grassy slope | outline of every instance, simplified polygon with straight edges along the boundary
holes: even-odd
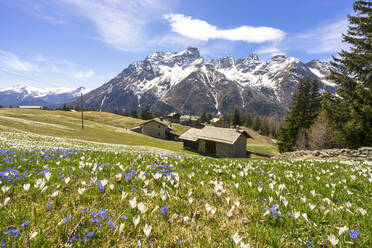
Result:
[[[182,143],[157,139],[147,136],[129,131],[129,129],[140,124],[144,120],[121,116],[109,113],[97,112],[84,112],[85,126],[84,132],[81,129],[81,113],[73,112],[17,109],[0,109],[0,125],[10,127],[29,132],[44,135],[67,138],[72,138],[100,142],[118,144],[151,146],[165,149],[177,152],[189,152],[182,149]]]
[[[274,146],[272,139],[268,137],[260,135],[260,134],[250,128],[242,127],[252,138],[253,139],[247,139],[247,150],[255,152],[258,152],[273,155],[279,154],[278,150],[276,146]]]
[[[2,126],[15,128],[33,133],[51,136],[67,138],[71,138],[115,144],[138,145],[143,145],[156,147],[178,152],[187,152],[182,147],[182,143],[157,139],[147,136],[128,131],[129,129],[138,125],[144,121],[139,119],[131,118],[104,112],[84,112],[85,126],[84,132],[81,129],[81,113],[77,112],[55,111],[34,110],[26,109],[0,109],[0,125]],[[254,138],[247,140],[247,150],[271,154],[278,154],[277,149],[272,144],[270,139],[260,135],[256,132],[248,128],[244,129]],[[189,127],[173,124],[174,133],[181,134],[188,130]]]

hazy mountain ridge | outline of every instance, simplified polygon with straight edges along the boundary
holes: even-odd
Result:
[[[31,87],[23,83],[20,83],[8,88],[0,89],[0,105],[7,107],[11,105],[14,107],[21,105],[35,105],[51,107],[52,108],[60,106],[67,102],[72,102],[79,98],[81,92],[86,93],[90,92],[85,87],[79,87],[74,89],[66,88],[50,88],[48,89]]]

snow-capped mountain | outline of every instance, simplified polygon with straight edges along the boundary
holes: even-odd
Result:
[[[56,107],[62,105],[67,102],[71,102],[74,101],[80,97],[80,92],[86,93],[90,91],[85,88],[81,87],[75,89],[65,88],[55,88],[45,89],[32,87],[22,83],[13,86],[9,88],[4,89],[0,89],[0,105],[6,107],[11,105],[15,107],[21,105],[36,105],[41,106]]]
[[[213,113],[232,113],[235,107],[253,114],[269,114],[276,113],[281,116],[286,112],[292,95],[296,90],[298,82],[301,78],[308,76],[318,78],[322,88],[327,87],[334,91],[334,85],[325,79],[329,72],[329,64],[315,60],[305,64],[298,59],[282,55],[275,56],[266,62],[259,59],[254,53],[243,59],[235,59],[232,55],[220,59],[206,60],[201,57],[197,48],[189,48],[179,53],[159,52],[151,54],[143,60],[132,63],[114,78],[102,86],[92,91],[85,96],[85,104],[90,108],[94,108],[112,112],[116,110],[145,108],[165,114],[174,111],[190,114]]]

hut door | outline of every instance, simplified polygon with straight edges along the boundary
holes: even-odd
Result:
[[[210,141],[206,141],[206,152],[207,154],[216,155],[216,142]]]

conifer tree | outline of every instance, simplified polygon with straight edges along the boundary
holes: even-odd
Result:
[[[253,120],[253,124],[252,128],[256,131],[258,131],[260,129],[261,125],[261,119],[259,115],[256,115]]]
[[[242,124],[239,110],[236,108],[235,108],[232,118],[232,125],[235,126],[240,126]]]
[[[338,86],[337,92],[338,96],[332,99],[333,105],[326,108],[327,118],[338,134],[336,138],[343,146],[351,148],[357,148],[363,146],[372,146],[372,47],[372,0],[360,0],[354,2],[353,7],[356,14],[348,17],[350,23],[347,33],[343,35],[343,42],[348,43],[350,47],[349,51],[342,50],[337,57],[333,57],[331,73],[329,79],[336,83]]]
[[[209,123],[213,118],[212,114],[209,113],[207,116],[207,122]]]
[[[313,123],[319,112],[321,102],[321,98],[319,92],[319,87],[315,79],[312,84],[310,78],[306,77],[306,78],[300,80],[296,93],[293,96],[289,114],[285,119],[279,131],[278,147],[280,152],[294,151],[297,137],[301,137],[300,143],[304,146],[301,148],[308,148],[308,140],[307,131]]]
[[[203,123],[207,122],[207,117],[205,112],[204,111],[200,118],[200,122]]]
[[[252,125],[252,118],[250,114],[248,113],[245,118],[245,123],[243,124],[247,127],[251,127]]]

